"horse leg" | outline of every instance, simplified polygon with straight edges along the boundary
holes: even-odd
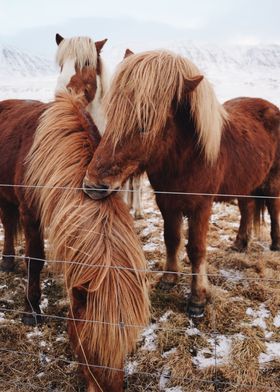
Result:
[[[142,209],[142,202],[141,198],[142,194],[142,188],[141,190],[142,184],[141,177],[136,177],[132,179],[133,191],[133,201],[132,203],[134,211],[134,215],[136,219],[140,219],[143,218]]]
[[[237,236],[235,241],[231,248],[239,252],[243,252],[247,250],[248,246],[251,236],[255,204],[254,200],[246,198],[244,199],[238,199],[238,203],[241,216],[240,224]]]
[[[209,220],[211,212],[211,204],[208,204],[202,208],[196,209],[189,219],[189,236],[188,240],[187,251],[192,267],[192,274],[191,293],[188,304],[188,313],[190,317],[203,317],[204,313],[204,308],[206,303],[208,290],[207,263],[206,256],[206,243]]]
[[[35,325],[42,322],[41,311],[39,305],[41,296],[40,281],[40,274],[43,267],[45,258],[43,237],[40,228],[40,223],[31,217],[28,211],[21,209],[21,219],[25,237],[25,252],[27,272],[28,276],[25,303],[25,313],[22,318],[23,323],[29,325]]]
[[[15,254],[14,239],[17,233],[18,223],[18,211],[17,207],[11,204],[1,205],[0,212],[1,219],[4,229],[4,243],[2,261],[0,267],[1,271],[10,272],[14,271],[15,267]]]
[[[132,207],[133,201],[133,191],[132,193],[133,187],[132,180],[130,177],[126,182],[123,188],[123,198],[124,202],[128,205],[129,211]]]
[[[162,289],[168,289],[176,284],[178,280],[178,274],[175,272],[179,272],[179,268],[178,264],[179,260],[179,252],[181,243],[182,231],[182,213],[179,211],[164,210],[160,209],[164,220],[164,237],[166,248],[166,257],[165,272],[162,277],[159,283],[158,287]]]
[[[266,199],[266,203],[270,217],[271,221],[271,237],[272,243],[270,247],[271,250],[275,251],[279,251],[280,249],[280,228],[279,224],[280,208],[280,200],[278,199]]]

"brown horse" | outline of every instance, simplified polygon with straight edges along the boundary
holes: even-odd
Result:
[[[28,166],[26,174],[26,183],[32,186],[28,193],[40,212],[42,226],[48,229],[48,237],[50,245],[49,258],[56,261],[58,269],[64,271],[66,287],[71,304],[69,315],[73,320],[69,320],[68,327],[71,342],[80,362],[84,363],[83,371],[88,384],[88,391],[96,391],[119,392],[123,390],[125,356],[134,349],[140,329],[147,324],[149,316],[149,302],[145,274],[145,260],[138,241],[128,209],[119,195],[102,202],[94,202],[82,192],[82,182],[88,165],[100,140],[100,134],[85,109],[87,102],[83,94],[79,96],[62,93],[44,113],[35,134],[34,142],[28,155]],[[77,89],[79,74],[71,79]]]
[[[191,292],[188,307],[191,316],[202,316],[207,298],[208,286],[206,263],[206,238],[213,200],[228,200],[237,196],[239,203],[241,214],[241,222],[235,245],[239,250],[247,245],[254,211],[254,195],[263,196],[271,218],[271,226],[272,250],[280,250],[279,216],[280,206],[279,194],[280,190],[280,135],[279,131],[280,115],[279,109],[271,103],[261,99],[247,98],[234,99],[220,105],[209,82],[199,72],[196,66],[187,59],[168,51],[151,51],[129,56],[119,67],[113,80],[107,104],[107,129],[88,169],[84,181],[84,191],[94,199],[100,199],[117,190],[132,173],[142,173],[145,169],[156,194],[156,200],[164,220],[164,235],[167,252],[166,272],[162,278],[163,286],[176,283],[178,275],[178,252],[181,239],[181,227],[183,215],[188,217],[189,228],[187,252],[191,262],[193,274]]]
[[[40,314],[39,301],[40,297],[39,278],[45,256],[42,235],[40,231],[40,222],[34,214],[32,209],[27,208],[24,192],[24,188],[20,187],[23,182],[24,167],[23,162],[31,146],[34,133],[41,115],[49,106],[38,101],[26,100],[8,100],[0,103],[0,185],[0,217],[4,227],[4,244],[2,260],[0,268],[5,271],[13,271],[15,266],[15,251],[14,242],[20,223],[25,237],[25,255],[30,258],[30,282],[28,288],[30,303],[26,301],[26,310],[30,311],[30,304],[37,314]],[[77,92],[84,93],[87,99],[87,111],[93,111],[96,115],[100,112],[101,100],[106,90],[106,73],[100,54],[106,40],[94,42],[89,37],[78,37],[66,39],[57,34],[56,41],[59,46],[57,52],[57,61],[61,68],[61,73],[58,79],[57,92],[66,91],[69,86],[75,87]],[[34,323],[34,316],[26,314],[22,319],[27,323]],[[69,80],[75,75],[71,86]],[[99,125],[104,126],[103,118]],[[80,78],[82,71],[84,79]],[[41,321],[39,316],[36,321]],[[74,78],[78,73],[78,79]],[[37,259],[36,263],[32,262]]]

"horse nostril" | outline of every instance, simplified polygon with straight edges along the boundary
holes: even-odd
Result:
[[[108,186],[104,184],[99,184],[101,185],[91,185],[91,189],[97,191],[106,191],[110,188]]]
[[[111,193],[109,192],[108,191],[109,187],[107,185],[103,184],[88,184],[85,180],[83,184],[83,189],[85,193],[93,199],[97,200],[105,197]]]

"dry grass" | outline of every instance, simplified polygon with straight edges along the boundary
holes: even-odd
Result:
[[[259,359],[261,353],[268,353],[268,344],[275,342],[280,343],[280,328],[275,323],[276,316],[280,314],[280,283],[268,279],[280,280],[280,266],[279,253],[269,252],[269,225],[262,230],[261,239],[253,241],[247,253],[241,255],[228,249],[236,234],[238,222],[238,210],[234,204],[214,206],[214,217],[211,222],[208,244],[210,248],[208,253],[210,280],[212,285],[210,302],[207,307],[204,319],[193,324],[186,315],[186,299],[189,293],[190,276],[181,275],[178,285],[168,292],[164,292],[154,287],[161,273],[150,273],[152,310],[151,331],[142,338],[134,355],[128,359],[128,375],[126,381],[126,390],[132,392],[155,392],[166,390],[170,392],[263,392],[280,390],[280,355],[271,357],[269,361],[260,364]],[[1,390],[8,392],[54,391],[61,392],[84,391],[84,385],[77,365],[70,362],[75,360],[68,342],[65,321],[50,319],[37,330],[42,333],[28,339],[27,334],[35,330],[21,324],[19,313],[3,312],[3,308],[19,311],[23,308],[23,297],[25,281],[25,270],[20,262],[17,272],[13,274],[0,273],[0,313],[6,313],[0,325],[0,348],[18,351],[18,353],[0,351],[0,368]],[[136,227],[142,241],[150,270],[162,270],[164,259],[164,247],[162,235],[162,220],[151,195],[145,192],[145,219],[136,222]],[[53,277],[50,271],[47,267],[42,275],[43,287],[43,298],[49,298],[44,313],[62,316],[67,316],[67,305],[61,282]],[[190,273],[190,266],[183,251],[182,256],[182,272]],[[203,367],[197,358],[203,358],[207,366]],[[215,367],[215,341],[217,362]]]

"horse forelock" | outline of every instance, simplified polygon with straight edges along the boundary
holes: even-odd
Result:
[[[190,60],[169,51],[159,50],[157,51],[150,51],[132,55],[125,59],[119,66],[113,78],[110,90],[106,98],[107,128],[106,136],[111,138],[115,145],[125,136],[129,136],[134,130],[144,129],[143,141],[149,146],[156,142],[156,138],[163,129],[171,112],[172,102],[182,103],[188,99],[190,105],[192,117],[195,123],[198,140],[207,160],[211,163],[215,161],[219,153],[222,130],[227,117],[226,111],[218,101],[212,87],[205,77],[196,89],[187,96],[186,91],[186,82],[200,73],[198,69]]]
[[[75,60],[75,64],[79,69],[83,68],[87,64],[96,68],[97,66],[97,59],[98,57],[96,47],[94,42],[91,38],[87,37],[75,37],[71,38],[65,38],[60,44],[57,49],[56,60],[59,66],[63,66],[65,62],[69,59]]]

